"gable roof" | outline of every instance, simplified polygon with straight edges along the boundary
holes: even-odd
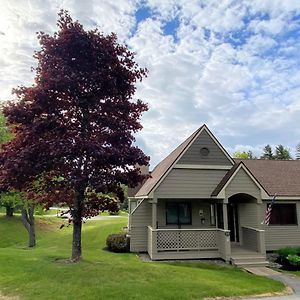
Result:
[[[261,184],[265,188],[269,195],[277,194],[279,196],[300,196],[300,160],[267,160],[255,159],[253,160],[235,160],[237,163],[242,161],[244,164]]]
[[[212,193],[211,196],[217,196],[221,191],[226,184],[233,175],[238,167],[240,165],[236,163],[225,175],[215,189]]]
[[[174,163],[180,155],[186,148],[195,137],[202,128],[203,126],[197,130],[189,137],[174,150],[163,160],[155,167],[151,173],[151,177],[145,182],[136,194],[136,196],[144,196],[149,194],[152,190],[158,181],[161,179]]]
[[[261,183],[255,176],[245,165],[242,161],[236,161],[236,163],[226,174],[212,193],[211,196],[218,196],[222,190],[224,190],[231,181],[239,171],[241,169],[243,169],[252,180],[257,186],[258,188],[264,192],[265,192],[270,195],[266,190],[264,186]]]
[[[137,197],[146,196],[150,194],[164,177],[172,168],[173,165],[178,161],[193,142],[201,133],[204,129],[214,141],[220,148],[224,154],[225,154],[232,164],[234,164],[234,161],[218,141],[209,130],[205,124],[204,124],[190,136],[163,160],[157,165],[151,173],[151,177],[146,181],[136,194]]]

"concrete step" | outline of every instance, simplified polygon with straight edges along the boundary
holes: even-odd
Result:
[[[249,260],[253,261],[266,260],[266,257],[262,255],[247,255],[243,256],[232,256],[231,259],[235,261],[242,261]]]
[[[263,266],[267,266],[269,263],[264,256],[260,255],[253,255],[249,256],[240,256],[232,257],[231,259],[231,263],[236,266],[243,267],[248,266],[246,267]]]
[[[240,267],[265,267],[269,265],[269,262],[267,261],[243,261],[245,262],[231,263],[235,266]]]

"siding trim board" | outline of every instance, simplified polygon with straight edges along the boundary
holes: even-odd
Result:
[[[176,169],[203,169],[220,170],[229,170],[233,167],[232,166],[222,165],[202,165],[184,164],[175,164],[173,168]]]

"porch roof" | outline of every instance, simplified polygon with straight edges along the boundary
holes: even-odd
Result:
[[[268,194],[272,195],[276,194],[279,196],[295,196],[300,198],[300,160],[267,160],[255,159],[253,160],[235,160],[237,163],[242,162],[251,172],[266,190]]]
[[[296,160],[273,160],[251,159],[235,159],[235,164],[226,174],[213,192],[211,196],[217,196],[223,188],[233,175],[238,167],[243,164],[251,174],[258,182],[266,192],[270,195],[276,194],[277,196],[298,197],[300,198],[300,161]]]

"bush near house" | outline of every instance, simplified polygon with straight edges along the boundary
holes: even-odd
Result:
[[[300,270],[300,247],[287,247],[277,250],[278,257],[276,261],[278,263],[282,265],[282,269],[286,270],[297,271],[295,270]]]
[[[107,247],[109,251],[120,253],[129,252],[130,246],[130,242],[129,237],[125,234],[127,233],[121,233],[119,234],[112,234],[107,237],[106,242]]]

